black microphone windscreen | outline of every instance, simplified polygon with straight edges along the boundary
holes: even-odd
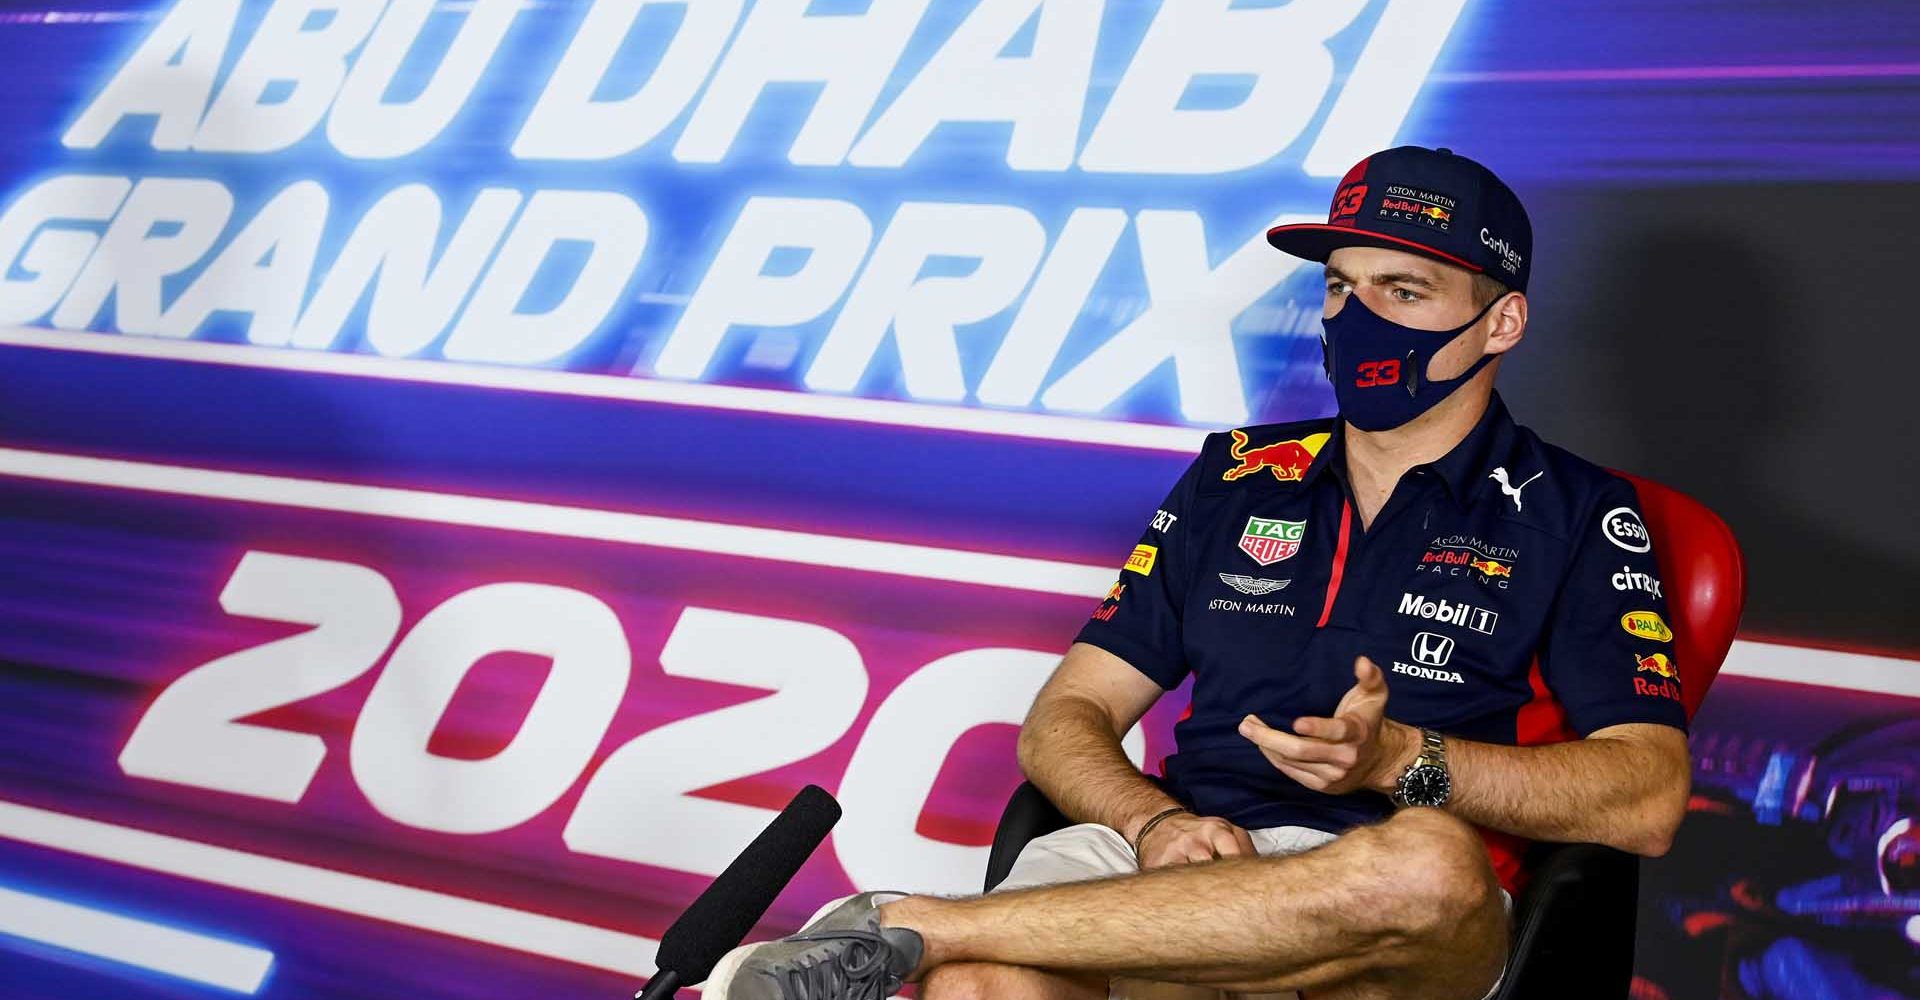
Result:
[[[697,983],[705,980],[724,953],[739,945],[839,819],[842,809],[831,795],[816,785],[804,787],[780,814],[768,825],[663,934],[657,953],[656,968],[676,971],[681,983]]]

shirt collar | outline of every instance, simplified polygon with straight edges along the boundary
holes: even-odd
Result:
[[[1487,407],[1475,425],[1453,449],[1431,463],[1413,467],[1429,469],[1442,480],[1456,501],[1464,502],[1473,490],[1487,480],[1495,466],[1503,464],[1512,450],[1516,426],[1497,390],[1491,396]],[[1331,436],[1303,477],[1303,485],[1310,485],[1322,471],[1330,468],[1341,483],[1347,481],[1344,459],[1344,422],[1336,420]]]
[[[1443,481],[1456,500],[1464,502],[1472,490],[1487,481],[1495,466],[1504,465],[1513,448],[1515,424],[1501,397],[1496,391],[1491,396],[1487,407],[1474,427],[1458,445],[1428,465]]]

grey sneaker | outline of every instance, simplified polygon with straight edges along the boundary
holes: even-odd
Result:
[[[868,892],[829,905],[798,933],[782,939],[740,946],[722,958],[703,987],[705,1000],[875,1000],[894,995],[921,960],[924,945],[919,934],[911,929],[880,926],[877,906],[905,894]]]

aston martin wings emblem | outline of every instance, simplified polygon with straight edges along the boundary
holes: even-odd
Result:
[[[1275,592],[1289,586],[1291,579],[1276,580],[1236,574],[1220,573],[1219,578],[1229,586],[1242,593],[1252,596],[1259,596]]]

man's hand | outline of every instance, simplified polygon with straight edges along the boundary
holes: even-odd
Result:
[[[1355,661],[1355,685],[1342,697],[1332,718],[1304,717],[1294,720],[1295,735],[1275,730],[1251,714],[1240,723],[1239,733],[1254,743],[1274,766],[1306,788],[1331,794],[1343,794],[1364,788],[1388,792],[1396,785],[1399,774],[1412,758],[1415,741],[1408,738],[1408,728],[1383,717],[1389,692],[1381,670],[1363,655]]]
[[[1225,819],[1180,813],[1168,817],[1153,827],[1141,843],[1138,861],[1141,869],[1145,870],[1236,856],[1254,856],[1256,852],[1248,832]]]

